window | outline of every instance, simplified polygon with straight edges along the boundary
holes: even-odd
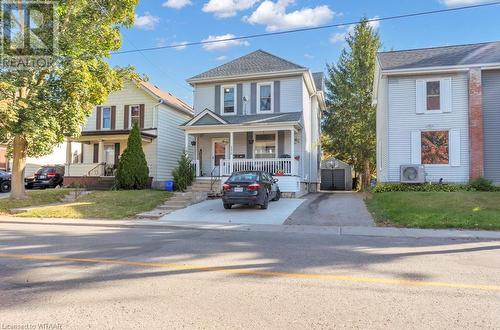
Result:
[[[270,134],[256,134],[255,137],[254,148],[254,152],[255,158],[276,158],[277,149],[276,144],[276,136],[275,132]]]
[[[261,84],[263,85],[259,85],[259,111],[264,112],[268,111],[272,111],[272,85],[270,84]]]
[[[235,92],[235,87],[233,86],[224,86],[222,87],[223,97],[223,113],[226,114],[234,114],[235,112],[235,99],[236,101]]]
[[[421,134],[421,162],[428,165],[433,164],[449,164],[449,131],[422,131]]]
[[[138,105],[132,105],[134,106],[130,106],[130,124],[132,128],[135,123],[140,127],[140,106]]]
[[[429,111],[440,111],[441,105],[440,107],[441,91],[440,81],[427,81],[426,84],[426,110]]]
[[[111,127],[111,108],[109,107],[103,107],[102,110],[102,128],[105,129],[110,129]]]

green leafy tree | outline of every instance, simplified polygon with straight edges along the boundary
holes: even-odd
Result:
[[[26,198],[23,179],[27,156],[37,157],[51,153],[54,146],[64,141],[65,136],[74,137],[79,136],[81,128],[95,105],[104,102],[110,92],[121,89],[123,79],[131,70],[111,68],[106,61],[112,51],[121,48],[121,37],[120,28],[132,26],[134,19],[134,10],[139,0],[104,1],[100,0],[54,0],[58,34],[58,52],[54,57],[54,63],[50,67],[15,70],[4,67],[0,68],[0,142],[8,144],[13,161],[12,174],[12,198]],[[25,36],[29,31],[21,31]]]
[[[343,50],[336,65],[327,65],[328,75],[326,86],[327,113],[323,122],[323,136],[322,141],[325,152],[344,160],[353,165],[356,172],[362,174],[361,181],[363,189],[368,186],[375,167],[376,151],[376,111],[372,103],[372,94],[375,69],[376,54],[380,46],[379,36],[370,25],[365,17],[346,38],[347,47]]]
[[[136,122],[129,134],[126,148],[120,158],[115,180],[119,189],[142,189],[147,188],[149,179],[149,170],[144,152],[142,148],[142,142],[139,128]]]
[[[178,162],[178,165],[172,172],[176,189],[180,191],[185,191],[187,187],[191,185],[195,178],[195,174],[193,166],[191,161],[187,154],[184,152]]]

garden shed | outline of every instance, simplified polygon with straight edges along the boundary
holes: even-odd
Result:
[[[320,190],[325,191],[348,191],[352,190],[352,167],[348,164],[344,162],[334,158],[329,159],[321,161],[321,179]]]

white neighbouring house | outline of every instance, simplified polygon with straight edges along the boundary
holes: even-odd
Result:
[[[378,53],[374,91],[374,101],[377,107],[377,177],[379,182],[402,182],[402,166],[415,165],[423,169],[423,177],[425,181],[438,182],[464,183],[475,177],[483,176],[500,185],[500,42],[485,43],[387,52]]]
[[[78,182],[85,178],[86,184],[91,185],[97,184],[101,180],[112,184],[113,175],[120,157],[127,145],[127,141],[130,130],[136,121],[139,125],[142,139],[142,143],[149,169],[149,174],[152,179],[153,187],[163,187],[165,181],[173,179],[171,173],[181,155],[184,151],[184,133],[177,127],[193,117],[192,108],[179,98],[167,92],[161,90],[150,82],[144,81],[125,81],[123,89],[119,91],[111,93],[106,101],[101,105],[96,106],[83,128],[80,137],[71,139],[67,144],[65,178],[65,185]]]
[[[185,132],[185,148],[193,152],[198,180],[211,179],[221,183],[234,171],[249,170],[264,170],[276,176],[281,174],[278,178],[281,191],[295,197],[319,189],[319,172],[321,155],[320,136],[321,111],[325,109],[325,101],[323,92],[324,82],[323,73],[312,73],[306,68],[261,50],[258,50],[195,76],[186,81],[194,87],[194,107],[195,117],[179,127]]]

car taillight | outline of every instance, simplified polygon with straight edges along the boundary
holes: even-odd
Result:
[[[49,177],[55,177],[56,175],[56,173],[55,172],[51,172],[47,174],[47,177],[51,178]]]
[[[256,183],[252,184],[251,184],[247,186],[247,190],[254,191],[258,190],[260,188],[260,184]]]
[[[232,186],[229,184],[223,184],[223,189],[224,191],[228,191],[231,190]]]

